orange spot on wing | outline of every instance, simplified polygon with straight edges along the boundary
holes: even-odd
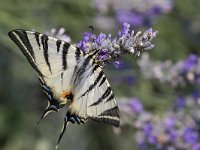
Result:
[[[63,91],[62,93],[61,91],[60,98],[64,99],[65,98],[69,95],[70,95],[70,92],[68,91]]]

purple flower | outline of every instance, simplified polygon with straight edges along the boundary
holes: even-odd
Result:
[[[200,92],[198,91],[193,91],[192,94],[193,100],[196,101],[200,98]]]
[[[99,51],[98,60],[102,61],[106,60],[109,56],[108,50],[104,49],[102,49]]]
[[[134,84],[136,80],[134,76],[128,75],[124,77],[123,78],[123,82],[129,85],[133,85]]]
[[[114,65],[117,69],[121,68],[122,63],[118,60],[116,61],[114,61]]]
[[[200,150],[200,143],[195,143],[197,144],[192,145],[192,150]]]
[[[180,109],[185,107],[185,99],[182,97],[178,97],[175,102],[175,109],[178,109],[176,108]]]
[[[189,71],[193,66],[194,68],[194,66],[197,62],[198,57],[196,55],[193,54],[189,55],[189,57],[185,60],[184,64],[184,68],[183,71],[185,72]]]
[[[141,13],[137,12],[133,12],[125,10],[121,10],[117,11],[117,18],[118,20],[121,24],[125,22],[129,23],[134,26],[139,26],[143,24],[144,20],[144,18]]]
[[[93,35],[94,34],[92,34],[88,32],[84,32],[83,35],[83,41],[88,42],[89,42],[89,41]]]
[[[96,0],[93,0],[93,5],[98,12],[98,16],[102,16],[106,17],[110,16],[110,12],[112,12],[119,23],[122,24],[126,22],[130,24],[135,27],[144,26],[148,26],[152,24],[153,20],[155,17],[164,13],[168,13],[172,10],[173,4],[173,0],[156,0],[158,1],[152,0],[145,0],[147,1],[141,0],[117,0],[119,1],[113,0],[104,0],[100,2]],[[102,27],[101,24],[96,24],[101,27]]]
[[[146,53],[144,56],[143,54],[141,58],[138,62],[140,69],[144,75],[146,79],[156,79],[162,82],[166,82],[170,83],[173,87],[176,86],[185,86],[193,84],[196,85],[200,85],[200,66],[199,68],[200,62],[200,57],[196,55],[192,54],[189,55],[187,59],[183,60],[179,60],[177,63],[173,64],[172,61],[169,60],[162,62],[150,60],[149,55]]]
[[[188,144],[193,144],[197,142],[199,137],[198,133],[195,131],[196,130],[190,127],[187,127],[184,132],[184,135],[183,135],[185,142],[190,143]]]
[[[156,136],[155,136],[151,134],[150,133],[147,137],[148,142],[151,144],[156,144],[157,140]]]
[[[136,139],[137,141],[137,145],[139,148],[139,149],[143,150],[147,150],[147,146],[145,141],[142,139]]]
[[[176,139],[178,135],[176,131],[177,130],[172,129],[174,128],[170,128],[165,132],[168,134],[170,142],[171,141],[177,140]]]
[[[173,128],[176,123],[177,120],[176,119],[174,116],[171,116],[167,117],[164,121],[166,128],[169,129]]]
[[[156,36],[158,32],[151,29],[148,30],[143,33],[139,32],[135,34],[133,30],[131,32],[130,28],[130,24],[126,23],[124,23],[121,30],[118,32],[117,37],[116,37],[112,39],[110,34],[107,35],[103,33],[101,33],[97,36],[91,33],[85,32],[83,35],[83,40],[82,40],[77,43],[77,47],[84,51],[84,52],[89,53],[94,51],[98,51],[98,52],[93,58],[95,57],[98,61],[99,65],[103,66],[106,62],[114,62],[115,67],[119,67],[119,62],[120,56],[124,55],[125,54],[134,54],[135,56],[139,56],[142,51],[150,49],[154,47],[154,46],[151,42],[152,39]]]
[[[146,123],[143,128],[143,131],[146,136],[151,134],[153,130],[153,124],[151,123]]]
[[[197,86],[198,85],[200,85],[200,77],[199,75],[196,79]]]
[[[134,112],[139,113],[143,111],[143,106],[140,101],[136,98],[132,98],[129,104],[129,105],[132,109]]]
[[[79,41],[76,45],[76,46],[85,52],[90,52],[91,47],[90,43],[89,45],[91,39],[92,39],[94,35],[93,34],[88,32],[84,32],[83,35],[83,40]]]
[[[125,22],[122,27],[122,30],[118,32],[118,38],[122,38],[124,36],[125,37],[129,37],[130,36],[130,32],[128,31],[130,31],[129,27],[130,29],[130,24],[129,24]]]
[[[154,17],[160,14],[162,10],[161,11],[161,7],[157,6],[155,6],[151,8],[147,11],[147,16],[150,17]]]
[[[101,46],[103,41],[106,40],[106,34],[100,33],[97,37],[97,39],[95,36],[94,41],[96,44]]]

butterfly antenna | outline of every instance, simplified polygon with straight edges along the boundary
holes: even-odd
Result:
[[[57,150],[59,144],[62,138],[64,133],[65,133],[66,128],[69,122],[66,120],[65,119],[63,126],[63,127],[60,134],[57,144],[55,148]]]

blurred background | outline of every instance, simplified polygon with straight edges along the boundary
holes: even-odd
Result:
[[[5,150],[47,150],[54,149],[63,123],[63,119],[66,109],[48,116],[37,127],[37,122],[42,114],[47,104],[47,100],[41,89],[40,85],[37,78],[38,76],[17,47],[9,38],[7,34],[9,31],[17,28],[37,31],[43,33],[49,32],[53,28],[63,27],[71,38],[73,43],[77,43],[82,38],[82,34],[86,31],[91,31],[87,26],[93,26],[95,34],[103,33],[115,35],[121,27],[123,22],[128,22],[133,30],[138,31],[144,31],[151,27],[155,30],[159,30],[159,35],[154,39],[155,48],[146,53],[144,53],[139,57],[124,56],[121,60],[121,67],[118,69],[112,66],[107,66],[105,70],[118,101],[121,113],[121,127],[118,129],[107,125],[90,122],[84,125],[69,125],[58,149],[63,150],[67,149],[76,150],[129,150],[133,149],[144,150],[154,149],[163,150],[200,150],[200,59],[199,55],[200,43],[200,0],[194,0],[96,0],[74,1],[66,0],[1,0],[0,3],[0,115],[0,149]]]

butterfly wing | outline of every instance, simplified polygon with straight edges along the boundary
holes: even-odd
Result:
[[[88,118],[101,123],[105,123],[113,125],[117,127],[119,126],[119,110],[115,99],[114,94],[106,77],[103,71],[100,66],[93,62],[92,58],[88,64],[87,71],[88,72],[85,72],[82,78],[82,82],[78,82],[80,83],[74,88],[76,94],[72,103],[70,107],[70,110],[76,114],[81,118],[88,119]]]
[[[68,80],[64,82],[66,88],[70,83],[65,83],[71,81],[70,80],[71,75],[72,76],[74,68],[77,63],[84,55],[84,53],[76,47],[68,43],[62,41],[58,39],[36,32],[23,30],[19,29],[20,30],[14,30],[8,33],[9,37],[15,42],[30,63],[33,67],[51,88],[52,85],[52,87],[59,83],[60,84],[55,87],[57,88],[61,86],[61,82],[60,82],[63,76],[68,76]]]
[[[73,101],[69,108],[71,112],[75,113],[77,115],[81,118],[87,119],[89,118],[96,121],[111,124],[119,127],[119,111],[115,100],[114,95],[109,83],[102,70],[101,67],[96,64],[93,58],[94,54],[89,55],[80,50],[74,46],[60,40],[37,32],[21,30],[14,30],[9,33],[10,38],[16,43],[28,60],[33,67],[39,74],[43,78],[45,82],[51,89],[55,89],[60,92],[67,89],[67,87],[72,88],[74,96]]]

